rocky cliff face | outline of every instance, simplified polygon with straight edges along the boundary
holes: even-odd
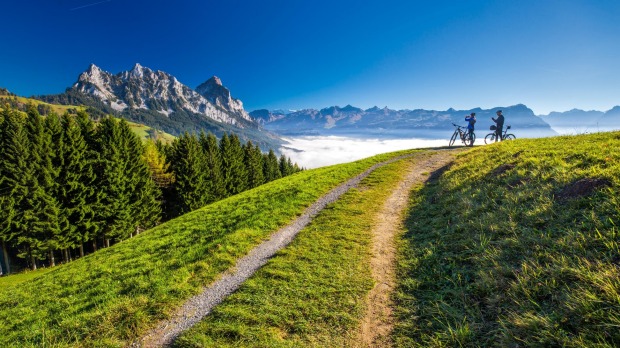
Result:
[[[228,88],[224,87],[221,81],[218,77],[214,76],[197,87],[196,91],[214,105],[226,111],[246,120],[251,120],[249,114],[244,110],[242,102],[238,99],[233,98]]]
[[[72,90],[97,98],[115,110],[121,112],[133,109],[151,110],[166,116],[178,111],[182,111],[201,115],[216,121],[241,127],[251,121],[241,102],[231,97],[229,91],[223,86],[218,78],[214,77],[201,86],[205,85],[212,88],[203,88],[202,94],[181,83],[174,76],[162,71],[155,71],[137,64],[131,70],[118,73],[114,75],[101,69],[92,63],[89,68],[79,76],[78,81],[73,85]]]

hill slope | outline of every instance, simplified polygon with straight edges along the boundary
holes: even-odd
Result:
[[[92,110],[89,108],[84,106],[72,105],[64,105],[47,103],[37,99],[21,97],[12,95],[0,95],[0,111],[4,103],[8,103],[11,107],[24,112],[30,104],[36,107],[40,114],[44,116],[52,112],[53,112],[60,116],[66,112],[74,114],[78,111]],[[171,142],[174,138],[174,136],[161,130],[157,130],[143,124],[132,122],[128,122],[132,130],[143,139],[159,139],[166,143]]]
[[[401,246],[401,256],[398,263],[397,324],[393,339],[397,346],[526,346],[615,347],[620,341],[620,239],[616,228],[620,219],[620,132],[508,142],[470,149],[447,171],[433,174],[431,183],[414,190]],[[119,346],[128,344],[206,284],[274,230],[286,224],[329,189],[394,153],[352,163],[306,171],[217,203],[171,221],[139,236],[30,280],[0,288],[0,316],[6,324],[0,327],[0,345],[40,346],[44,345]],[[309,228],[322,234],[316,239],[309,235],[280,253],[280,257],[249,281],[219,313],[217,326],[197,326],[181,345],[217,346],[216,339],[232,346],[258,339],[273,346],[357,344],[341,335],[355,329],[364,306],[362,297],[370,288],[367,262],[369,232],[377,202],[384,198],[403,167],[393,166],[373,175],[363,186],[329,208]],[[277,297],[280,304],[273,312],[272,299]],[[313,273],[312,286],[306,276],[309,268]],[[333,261],[345,257],[348,263]],[[302,313],[289,308],[303,308]]]
[[[399,323],[395,335],[396,346],[464,346],[617,347],[620,343],[620,258],[620,199],[620,132],[507,142],[474,149],[462,157],[436,181],[415,193],[402,246],[399,274]]]
[[[399,155],[388,154],[352,163],[301,172],[218,202],[163,224],[138,236],[65,265],[30,280],[19,279],[19,283],[11,285],[4,279],[0,292],[0,316],[4,324],[0,327],[0,346],[124,346],[141,335],[156,322],[167,315],[184,300],[200,291],[203,285],[210,283],[222,272],[273,232],[292,220],[321,196],[344,181],[359,174],[377,162]]]

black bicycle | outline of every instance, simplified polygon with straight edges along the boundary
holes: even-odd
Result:
[[[512,128],[508,124],[501,136],[501,137],[500,141],[505,140],[515,140],[516,136],[513,134],[507,134],[508,129]],[[486,145],[493,142],[496,142],[497,138],[497,133],[493,132],[486,135],[484,140]],[[497,126],[491,126],[490,130],[495,130],[496,128],[495,127]]]
[[[465,127],[460,126],[453,123],[453,126],[456,127],[455,131],[450,139],[449,144],[450,147],[454,145],[455,140],[459,137],[465,146],[473,146],[473,145],[475,141],[475,136],[474,132],[469,132],[469,130]]]

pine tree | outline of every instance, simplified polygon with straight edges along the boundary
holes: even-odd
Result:
[[[57,202],[53,195],[56,187],[55,177],[56,172],[52,164],[52,149],[51,138],[44,130],[41,117],[32,105],[28,109],[28,115],[25,128],[29,138],[29,166],[33,176],[27,175],[27,180],[35,179],[27,184],[29,188],[27,198],[23,200],[20,208],[24,214],[22,222],[23,232],[17,242],[26,248],[19,254],[23,257],[27,255],[30,259],[31,267],[36,270],[36,259],[41,259],[50,255],[50,262],[53,263],[53,251],[59,248],[59,238],[60,231],[58,221],[59,210]]]
[[[259,146],[258,145],[254,146],[250,140],[244,146],[244,163],[247,171],[248,183],[248,188],[253,188],[262,185],[265,181],[263,171],[263,156]]]
[[[80,127],[74,118],[68,114],[63,114],[61,121],[61,141],[57,144],[59,161],[58,186],[57,198],[60,204],[60,224],[63,237],[63,248],[79,247],[80,256],[84,256],[83,244],[95,238],[97,227],[95,213],[97,197],[96,180],[93,163],[89,158],[89,150]]]
[[[144,156],[144,147],[141,140],[131,129],[126,121],[121,120],[119,126],[121,134],[127,141],[127,148],[126,152],[128,164],[128,171],[130,175],[130,191],[132,195],[130,201],[132,211],[133,223],[133,229],[137,233],[144,229],[151,228],[159,223],[161,215],[161,192],[153,180],[147,163]]]
[[[97,211],[97,220],[102,221],[102,228],[99,232],[99,237],[103,239],[105,247],[110,245],[110,239],[121,236],[126,233],[130,233],[131,229],[129,222],[131,218],[130,195],[126,174],[126,161],[123,152],[126,146],[120,134],[118,123],[111,117],[102,118],[96,133],[97,144],[100,161],[97,169],[98,185],[101,191],[100,198],[100,205]]]
[[[226,196],[226,192],[223,179],[222,170],[222,163],[220,150],[217,139],[214,134],[210,133],[205,136],[202,131],[199,140],[205,157],[208,170],[207,179],[208,190],[210,193],[210,198],[209,203],[222,199]]]
[[[227,195],[233,195],[242,192],[246,190],[248,181],[247,176],[247,171],[244,165],[244,153],[238,137],[234,134],[227,136],[225,133],[220,142],[220,146],[222,158],[222,170],[224,181],[224,185],[226,189]]]
[[[0,242],[2,251],[0,264],[5,266],[1,273],[8,274],[11,272],[7,244],[12,243],[17,235],[14,225],[14,220],[18,214],[16,200],[20,198],[21,189],[15,185],[14,171],[20,172],[19,167],[25,168],[27,158],[22,158],[26,153],[25,148],[20,149],[11,146],[15,135],[23,141],[27,139],[23,136],[20,137],[18,133],[23,133],[23,128],[20,117],[6,104],[0,115],[0,153],[0,208]],[[21,146],[26,146],[22,142]]]
[[[279,159],[278,164],[280,172],[282,177],[285,177],[291,174],[290,172],[290,168],[289,168],[286,156],[283,154],[282,154]]]
[[[75,120],[80,130],[80,132],[86,144],[86,159],[88,166],[93,172],[94,180],[86,186],[93,194],[87,196],[86,204],[91,207],[91,215],[87,217],[88,223],[82,231],[84,243],[92,240],[93,251],[97,251],[97,239],[102,233],[105,221],[102,204],[105,191],[101,189],[100,182],[104,168],[104,164],[100,154],[100,143],[97,136],[94,123],[86,112],[82,110],[77,112]],[[84,252],[82,243],[80,246],[80,253],[82,257]]]
[[[265,182],[269,182],[281,178],[281,173],[279,168],[278,159],[275,154],[273,150],[270,149],[268,154],[264,155],[263,165]]]
[[[109,116],[101,120],[97,133],[98,147],[100,154],[100,166],[97,173],[101,190],[100,201],[100,217],[103,222],[103,228],[100,233],[107,247],[112,239],[122,240],[130,236],[141,228],[151,227],[158,222],[160,211],[159,203],[157,199],[159,195],[156,187],[150,176],[148,167],[143,157],[143,151],[140,139],[131,130],[128,124],[123,119],[119,122]]]
[[[185,133],[173,141],[170,158],[171,168],[175,176],[175,186],[176,198],[179,209],[179,214],[185,213],[199,208],[205,205],[210,201],[207,183],[207,162],[199,142],[194,135]]]

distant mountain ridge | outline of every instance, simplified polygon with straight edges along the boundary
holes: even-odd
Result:
[[[267,129],[285,135],[336,135],[351,136],[404,137],[413,136],[425,138],[433,138],[442,137],[446,132],[450,133],[453,129],[452,123],[465,126],[464,117],[475,111],[477,117],[476,130],[478,134],[485,134],[494,123],[491,118],[496,116],[495,111],[502,109],[506,119],[506,125],[510,124],[517,134],[530,137],[537,137],[558,135],[553,129],[530,109],[522,104],[512,106],[484,109],[478,108],[467,110],[456,110],[451,108],[444,111],[417,109],[413,110],[395,110],[387,108],[372,107],[366,110],[349,105],[344,107],[334,106],[319,110],[313,109],[307,109],[289,113],[273,112],[266,110],[253,110],[250,115]]]
[[[606,131],[620,129],[620,106],[616,106],[605,112],[601,111],[591,110],[587,111],[579,109],[574,109],[564,112],[552,112],[547,115],[541,115],[540,117],[549,124],[561,134],[575,134],[591,132]]]

